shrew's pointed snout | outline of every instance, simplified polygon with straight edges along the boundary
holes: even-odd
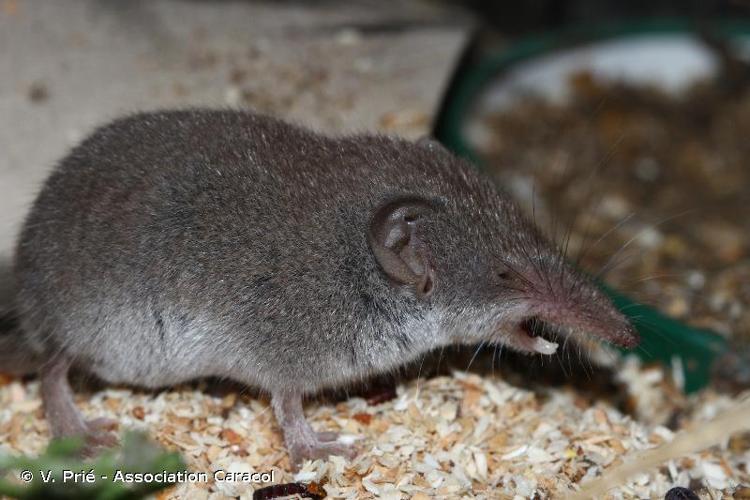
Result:
[[[632,324],[625,319],[626,324],[617,331],[612,334],[607,340],[619,346],[631,349],[639,345],[640,341],[640,336]]]
[[[560,335],[586,342],[596,339],[627,348],[633,348],[639,344],[640,338],[636,330],[625,315],[618,309],[607,294],[593,280],[566,262],[561,254],[550,251],[536,256],[526,254],[524,259],[519,257],[512,276],[515,289],[520,290],[523,297],[518,331],[526,332],[533,342],[525,338],[521,349],[546,354],[553,352],[552,345],[542,344],[538,337],[556,338]],[[538,325],[533,328],[523,328],[527,325]]]
[[[559,322],[567,326],[575,333],[581,335],[593,336],[599,339],[624,348],[634,348],[640,343],[640,337],[635,328],[624,314],[615,307],[612,303],[598,288],[595,292],[571,297],[566,308],[566,313],[558,318]]]
[[[594,338],[622,347],[633,348],[639,344],[640,338],[636,330],[626,316],[618,309],[601,289],[581,275],[570,273],[566,277],[572,281],[573,287],[561,280],[562,285],[557,289],[539,286],[530,296],[531,300],[529,306],[530,315],[543,322],[557,332],[586,342]]]
[[[589,297],[589,301],[582,301],[580,294],[577,300],[573,300],[574,304],[581,308],[583,313],[589,320],[590,333],[601,339],[621,347],[630,348],[636,347],[640,341],[640,337],[630,320],[619,310],[601,289],[591,284],[591,290],[583,297]]]

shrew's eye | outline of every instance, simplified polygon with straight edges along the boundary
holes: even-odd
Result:
[[[510,280],[511,278],[511,276],[510,272],[506,271],[501,271],[497,272],[497,277],[502,280],[505,281]]]

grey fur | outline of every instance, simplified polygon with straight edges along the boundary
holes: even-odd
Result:
[[[59,354],[107,381],[157,387],[209,375],[232,378],[276,394],[307,394],[387,371],[444,344],[494,341],[519,348],[508,331],[533,313],[570,328],[584,330],[621,343],[632,344],[635,338],[626,321],[586,279],[569,267],[509,199],[465,162],[436,145],[367,135],[332,138],[250,112],[187,110],[131,115],[103,127],[77,147],[53,170],[25,223],[16,254],[17,304],[25,337],[37,355],[47,360]],[[366,239],[370,221],[378,207],[401,197],[417,197],[440,202],[419,225],[420,236],[429,249],[437,277],[434,292],[426,300],[386,279]]]
[[[0,264],[0,372],[20,375],[32,373],[38,369],[41,361],[34,353],[27,341],[26,337],[21,334],[17,313],[13,306],[14,301],[15,285],[13,281],[10,263],[3,260]]]

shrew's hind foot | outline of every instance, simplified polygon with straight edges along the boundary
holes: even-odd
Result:
[[[358,451],[354,446],[332,441],[324,442],[317,439],[299,441],[295,440],[287,441],[287,446],[291,462],[297,469],[305,460],[326,459],[331,456],[337,455],[352,459],[357,455]]]
[[[70,437],[80,437],[84,440],[83,456],[92,456],[103,450],[118,445],[118,439],[112,431],[117,427],[117,421],[102,418],[85,421],[75,405],[72,391],[68,379],[70,361],[63,357],[58,356],[43,365],[40,371],[41,391],[45,415],[53,438]]]
[[[337,442],[338,434],[334,432],[315,432],[304,417],[301,395],[289,395],[273,394],[272,399],[272,405],[278,422],[282,430],[292,466],[296,471],[306,459],[325,459],[333,455],[343,456],[351,459],[357,455],[358,449],[353,446]]]
[[[321,442],[332,442],[337,441],[338,437],[339,437],[339,433],[330,431],[323,431],[319,432],[315,432],[316,438]]]

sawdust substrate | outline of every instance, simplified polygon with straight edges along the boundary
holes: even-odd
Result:
[[[275,482],[320,482],[331,498],[562,498],[583,482],[647,449],[672,440],[680,429],[698,427],[737,400],[708,390],[690,399],[678,395],[662,368],[644,367],[631,358],[616,370],[631,403],[630,416],[604,400],[588,399],[573,387],[521,388],[498,376],[462,372],[426,379],[414,379],[399,385],[397,398],[374,406],[357,397],[339,403],[310,402],[306,413],[316,429],[341,431],[344,440],[356,440],[363,452],[352,463],[337,457],[309,462],[296,474],[291,473],[281,436],[267,401],[234,388],[219,394],[200,384],[156,393],[126,389],[108,389],[78,393],[78,403],[87,416],[116,418],[123,429],[142,429],[168,448],[182,453],[193,471],[275,471]],[[692,487],[703,498],[731,498],[736,489],[750,484],[750,435],[733,437],[717,447],[668,462],[611,490],[610,498],[661,498],[673,486]],[[30,454],[42,452],[50,436],[42,412],[38,381],[8,380],[0,389],[0,451]],[[266,485],[209,482],[177,485],[159,497],[193,499],[252,498],[252,490]],[[670,419],[674,432],[663,424]]]

